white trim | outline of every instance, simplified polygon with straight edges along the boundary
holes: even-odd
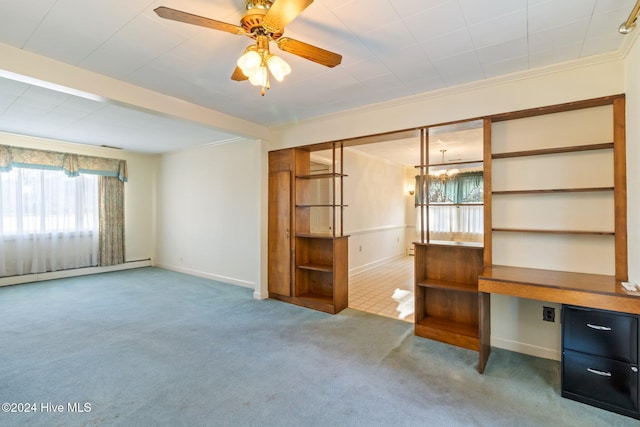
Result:
[[[496,337],[491,337],[491,347],[500,348],[520,353],[538,357],[548,359],[559,361],[561,360],[561,352],[557,349],[542,347],[529,344]]]
[[[404,251],[392,256],[380,259],[354,268],[349,270],[349,276],[353,276],[378,267],[394,260],[403,258],[407,256]]]
[[[13,276],[0,278],[0,287],[35,282],[65,278],[81,276],[108,272],[125,270],[151,266],[151,260],[130,261],[112,266],[100,267],[90,267],[41,273],[28,274],[17,276]]]
[[[343,233],[346,235],[354,236],[355,235],[359,235],[371,233],[381,232],[394,230],[405,229],[410,226],[404,225],[390,225],[386,226],[376,227],[366,229],[354,230]]]
[[[416,103],[480,89],[493,87],[505,84],[558,73],[605,63],[615,62],[623,59],[626,52],[616,51],[590,56],[583,58],[531,69],[519,71],[508,74],[470,82],[417,94],[393,99],[381,102],[330,113],[299,121],[294,126],[299,126],[321,120],[329,120],[350,114],[356,114],[383,110],[401,106],[408,106]],[[634,43],[630,42],[624,46],[627,50]],[[283,128],[294,125],[289,123],[278,127]],[[426,122],[423,126],[431,125]],[[348,135],[342,138],[350,138]]]
[[[254,289],[255,287],[255,283],[240,279],[237,279],[229,277],[206,272],[180,267],[170,265],[156,264],[156,267],[190,275],[209,279],[228,284],[236,285],[242,287]]]
[[[259,290],[255,290],[253,294],[253,298],[257,300],[263,300],[268,298],[269,297],[268,292],[266,293],[264,293]]]

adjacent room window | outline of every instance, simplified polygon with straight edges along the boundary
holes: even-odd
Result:
[[[461,172],[453,178],[445,180],[430,178],[424,179],[421,175],[416,176],[416,188],[420,190],[416,192],[416,204],[424,203],[424,195],[428,196],[429,207],[424,204],[421,208],[424,216],[428,208],[429,218],[429,235],[431,240],[442,241],[471,242],[482,242],[484,230],[483,185],[483,171]],[[417,231],[421,230],[420,213],[416,215]]]
[[[0,275],[24,274],[92,266],[97,265],[98,253],[98,175],[82,175],[70,178],[62,170],[48,170],[24,168],[15,168],[0,175]]]

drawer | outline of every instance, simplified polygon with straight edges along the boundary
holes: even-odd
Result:
[[[563,349],[573,350],[636,364],[638,363],[638,320],[637,316],[598,310],[594,310],[565,306],[563,313]]]
[[[638,369],[636,365],[599,357],[574,352],[567,350],[563,353],[562,384],[563,396],[566,392],[627,410],[638,411]]]

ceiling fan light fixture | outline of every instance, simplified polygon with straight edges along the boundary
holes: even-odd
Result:
[[[280,50],[327,67],[334,67],[341,63],[342,55],[293,39],[283,36],[285,27],[311,4],[314,0],[245,0],[245,11],[240,21],[241,26],[201,16],[164,6],[160,6],[154,9],[155,13],[161,18],[230,33],[234,35],[244,35],[255,40],[255,45],[249,46],[237,61],[231,79],[239,82],[249,79],[253,85],[262,86],[262,96],[269,87],[269,74],[279,81],[283,80],[285,76],[291,73],[291,67],[283,59],[271,55],[269,49],[269,42],[275,42]]]
[[[251,49],[246,52],[239,58],[237,62],[237,66],[241,69],[244,75],[250,78],[256,74],[262,63],[262,57],[255,49]]]
[[[291,73],[291,68],[289,64],[281,58],[275,55],[270,55],[266,62],[269,70],[277,81],[280,82],[283,80],[285,76]]]
[[[265,87],[268,85],[268,81],[267,68],[263,66],[259,66],[254,74],[249,77],[249,81],[252,85]]]

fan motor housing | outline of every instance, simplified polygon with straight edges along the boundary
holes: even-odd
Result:
[[[241,20],[241,25],[251,38],[255,38],[259,35],[266,35],[271,40],[276,40],[283,35],[282,31],[275,33],[268,32],[263,26],[264,17],[274,1],[266,0],[248,0],[245,7],[246,11]]]

